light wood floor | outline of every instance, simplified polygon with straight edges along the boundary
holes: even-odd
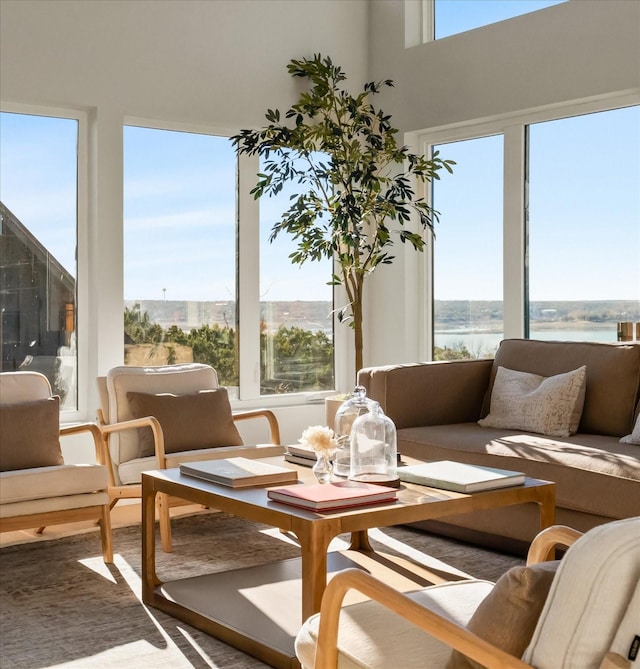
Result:
[[[56,539],[66,536],[94,531],[98,533],[98,529],[93,520],[75,523],[58,525],[46,527],[42,535],[36,533],[36,529],[7,532],[0,534],[0,548],[11,545]],[[141,523],[141,504],[136,501],[127,503],[120,503],[114,507],[111,513],[112,528],[134,525]],[[185,505],[170,509],[172,517],[192,514],[201,511],[202,507],[195,505]]]

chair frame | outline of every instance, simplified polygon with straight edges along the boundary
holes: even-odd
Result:
[[[97,520],[100,530],[103,559],[106,564],[113,563],[113,550],[110,508],[109,504],[102,504],[72,509],[62,510],[0,518],[0,533],[37,528],[37,532],[41,535],[46,526],[72,523],[90,520]],[[94,423],[85,423],[68,426],[61,426],[59,430],[60,437],[88,432],[92,435],[95,448],[96,460],[99,464],[104,464],[104,443],[102,433],[98,425]]]
[[[166,454],[163,433],[159,420],[152,416],[111,423],[106,423],[102,409],[97,409],[98,426],[102,434],[104,458],[109,474],[109,508],[112,509],[121,499],[134,499],[142,497],[142,483],[117,484],[109,445],[110,435],[117,432],[145,427],[150,427],[153,433],[156,464],[157,469],[165,469],[177,466],[180,459],[180,454]],[[172,552],[172,545],[170,518],[170,507],[191,503],[180,499],[162,494],[157,494],[157,510],[160,527],[161,544],[164,552]],[[256,409],[233,413],[233,421],[238,422],[258,418],[265,418],[268,422],[271,444],[280,446],[280,432],[277,417],[270,409]],[[220,447],[217,451],[230,455],[241,455],[249,449],[243,446],[237,447]],[[274,454],[265,452],[264,457]]]
[[[402,593],[360,569],[347,569],[335,575],[328,584],[322,598],[314,669],[336,669],[338,661],[338,634],[340,613],[344,597],[349,590],[354,589],[398,614],[430,635],[490,669],[533,669],[530,665],[485,641],[465,628],[420,605]],[[556,545],[570,546],[583,534],[569,527],[557,525],[546,529],[539,533],[532,543],[527,556],[527,566],[554,558]],[[602,669],[615,666],[602,664]]]

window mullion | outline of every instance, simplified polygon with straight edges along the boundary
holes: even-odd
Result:
[[[525,224],[525,173],[526,163],[525,140],[525,125],[515,125],[504,129],[504,172],[503,217],[503,271],[504,337],[520,338],[524,336],[525,288],[526,229]]]
[[[238,161],[238,194],[237,198],[238,216],[238,305],[239,337],[238,351],[239,359],[239,396],[242,401],[260,398],[260,274],[259,270],[260,252],[260,235],[259,202],[249,192],[254,183],[259,169],[259,158],[255,156],[240,155]]]

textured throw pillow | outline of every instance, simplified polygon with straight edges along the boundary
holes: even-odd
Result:
[[[64,464],[59,438],[59,396],[49,398],[28,402],[12,404],[1,404],[0,409],[0,471],[7,471]]]
[[[632,433],[628,435],[621,438],[620,443],[640,445],[640,414],[639,414],[634,427]]]
[[[498,367],[491,398],[489,416],[478,421],[481,426],[507,429],[515,429],[544,434],[550,436],[569,436],[577,431],[583,409],[586,385],[586,365],[573,371],[548,377]]]
[[[224,387],[192,394],[185,395],[163,394],[149,394],[129,391],[127,395],[133,417],[137,418],[152,416],[158,419],[163,431],[166,453],[226,446],[242,445],[242,440],[233,420],[227,391]],[[146,457],[154,454],[153,434],[150,428],[143,428],[140,432],[140,457]]]
[[[492,591],[480,604],[467,624],[467,629],[491,644],[518,658],[522,656],[531,639],[560,561],[549,561],[525,567],[515,567],[506,572],[496,583]],[[457,651],[453,651],[445,669],[481,669],[482,665],[468,658]]]

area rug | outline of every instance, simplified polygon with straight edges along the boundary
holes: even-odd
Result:
[[[141,604],[141,540],[140,525],[114,529],[115,564],[108,566],[102,562],[97,534],[92,532],[55,540],[9,546],[0,549],[0,669],[35,669],[59,667],[66,669],[147,669],[211,668],[216,669],[259,669],[267,665],[161,612]],[[266,526],[219,513],[204,513],[173,520],[174,549],[170,555],[157,550],[157,571],[160,578],[176,578],[235,568],[299,556],[294,539]],[[376,549],[417,559],[445,578],[455,579],[470,576],[495,580],[510,567],[522,563],[522,559],[459,543],[403,527],[371,531],[371,543]],[[341,548],[347,537],[339,537],[332,547]]]

